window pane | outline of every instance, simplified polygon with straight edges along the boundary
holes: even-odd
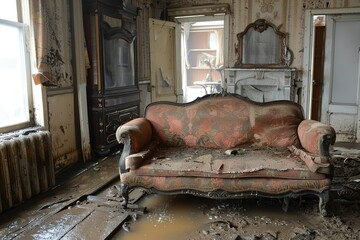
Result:
[[[7,36],[0,38],[0,127],[3,127],[17,124],[29,121],[28,95],[27,94],[27,80],[25,72],[25,59],[22,27],[5,25],[0,23],[0,36]]]
[[[17,10],[16,0],[0,0],[0,19],[2,19],[16,22],[18,21]]]

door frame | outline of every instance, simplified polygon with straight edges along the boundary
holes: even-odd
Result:
[[[310,119],[311,116],[312,90],[313,68],[312,70],[313,58],[313,54],[314,48],[313,50],[314,40],[314,32],[313,17],[316,15],[322,15],[345,14],[360,14],[360,8],[339,8],[337,9],[315,9],[305,10],[305,18],[304,46],[303,63],[302,86],[302,99],[301,104],[304,108],[305,118]]]
[[[224,60],[224,66],[229,66],[229,38],[230,30],[229,26],[230,20],[230,14],[218,14],[220,15],[204,16],[187,16],[179,18],[175,18],[177,19],[175,20],[181,24],[188,22],[201,22],[210,21],[223,20],[224,22],[223,31],[224,29],[224,41],[223,52],[224,57],[223,62]],[[186,91],[186,81],[183,81],[182,87],[184,95],[185,99],[187,94]],[[184,73],[185,69],[183,67],[183,60],[181,59],[181,69],[182,75],[186,74]],[[181,32],[179,35],[180,46],[179,46],[181,50],[182,48],[182,41],[180,40],[181,36]],[[182,57],[180,53],[180,58],[182,58]]]
[[[224,65],[227,66],[229,65],[229,26],[230,18],[229,14],[223,14],[225,15],[205,16],[200,16],[196,17],[188,16],[189,17],[176,18],[176,21],[182,24],[182,23],[189,22],[202,22],[206,21],[223,20],[224,22]]]

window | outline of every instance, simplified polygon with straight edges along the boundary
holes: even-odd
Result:
[[[22,10],[21,3],[27,1],[16,1],[0,0],[0,87],[0,132],[6,132],[29,126],[32,118],[30,114],[30,110],[32,105],[31,96],[31,84],[30,80],[31,76],[29,64],[30,56],[28,49],[27,50],[26,35],[28,26],[23,23]]]

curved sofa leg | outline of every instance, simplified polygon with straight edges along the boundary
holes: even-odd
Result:
[[[329,201],[330,191],[328,190],[324,190],[319,196],[319,211],[322,216],[327,216],[327,210],[326,208]]]
[[[121,194],[123,199],[122,206],[125,208],[127,208],[127,206],[129,198],[129,192],[128,185],[124,184],[121,183]]]
[[[283,200],[282,209],[284,212],[287,212],[289,207],[289,203],[290,201],[289,197],[285,197]]]

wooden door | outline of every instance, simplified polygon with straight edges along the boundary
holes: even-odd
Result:
[[[322,111],[321,120],[333,126],[336,131],[337,137],[337,141],[342,142],[358,142],[359,136],[359,98],[360,92],[359,75],[360,24],[360,15],[330,15],[326,17],[326,38],[324,70],[324,91],[322,103]]]
[[[150,50],[151,72],[151,92],[152,102],[159,101],[168,101],[177,102],[181,91],[181,80],[179,77],[180,66],[179,51],[180,46],[178,43],[178,23],[163,21],[155,19],[149,19],[150,39]]]

